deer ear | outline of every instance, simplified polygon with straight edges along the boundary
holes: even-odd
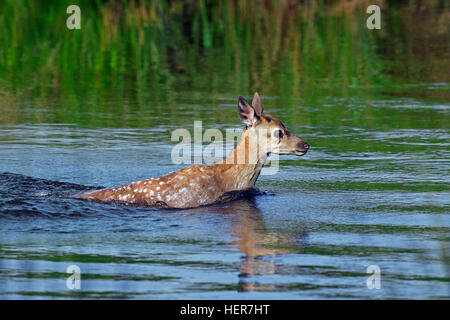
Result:
[[[257,121],[257,117],[254,108],[241,96],[239,96],[238,101],[238,114],[240,118],[241,121],[245,124],[249,126],[253,126],[256,122]]]
[[[262,102],[257,92],[255,92],[252,102],[252,105],[255,110],[257,115],[260,116],[262,115],[263,111],[263,107]]]

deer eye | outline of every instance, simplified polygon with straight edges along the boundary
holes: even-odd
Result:
[[[282,130],[278,129],[273,131],[273,136],[278,139],[281,139],[282,138],[284,134],[283,134]]]

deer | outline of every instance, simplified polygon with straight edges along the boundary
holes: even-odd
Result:
[[[270,154],[291,155],[302,156],[306,154],[310,147],[308,143],[291,133],[279,119],[269,114],[263,114],[263,105],[260,97],[256,91],[251,104],[242,96],[238,96],[238,114],[241,121],[245,126],[235,147],[225,158],[215,164],[207,165],[191,165],[180,170],[157,177],[134,182],[116,187],[89,191],[85,193],[74,195],[75,198],[103,201],[115,201],[130,204],[179,209],[192,208],[228,201],[236,198],[236,194],[243,194],[247,191],[253,189],[265,162]]]

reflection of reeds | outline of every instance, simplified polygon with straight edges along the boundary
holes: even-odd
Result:
[[[379,41],[389,41],[387,31],[370,32],[365,27],[367,1],[304,1],[284,0],[246,1],[242,0],[213,2],[208,0],[185,1],[125,1],[113,0],[104,2],[85,0],[79,0],[82,16],[82,30],[69,31],[65,26],[66,10],[71,1],[67,0],[50,2],[43,1],[5,0],[0,5],[0,76],[17,86],[31,87],[36,96],[66,96],[73,93],[86,95],[112,88],[119,95],[136,91],[138,101],[146,101],[151,96],[153,101],[166,101],[182,87],[184,91],[199,92],[219,92],[232,95],[259,90],[266,95],[281,96],[281,105],[293,106],[293,96],[309,100],[321,95],[324,88],[337,96],[349,96],[349,87],[363,87],[388,81],[381,73],[386,66],[377,53]],[[384,11],[392,18],[406,20],[410,10],[398,11],[393,7]],[[396,28],[392,34],[398,38],[404,37],[395,21],[391,24]],[[440,5],[440,1],[431,1],[427,8],[432,11]],[[391,5],[385,1],[377,1],[384,9]],[[391,48],[402,46],[404,41],[398,41]]]

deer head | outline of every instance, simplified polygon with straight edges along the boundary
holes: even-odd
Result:
[[[309,149],[309,144],[291,133],[281,121],[277,118],[267,114],[263,114],[263,104],[257,92],[255,94],[251,104],[240,95],[238,99],[238,113],[241,120],[246,125],[246,129],[250,138],[250,148],[257,148],[256,152],[260,156],[264,154],[266,155],[270,153],[295,155],[300,156],[304,155]]]

